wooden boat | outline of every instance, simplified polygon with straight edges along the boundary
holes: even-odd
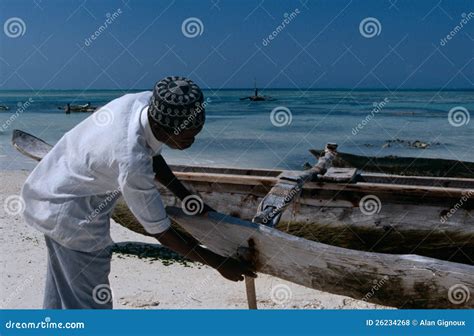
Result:
[[[474,261],[474,180],[463,178],[441,178],[357,173],[353,170],[336,168],[330,169],[316,180],[305,184],[298,198],[283,215],[276,229],[251,223],[260,202],[286,171],[274,170],[180,166],[171,166],[177,177],[214,209],[225,214],[211,214],[207,217],[199,216],[186,216],[176,209],[169,209],[169,213],[175,223],[205,245],[219,253],[235,257],[237,244],[247,247],[250,241],[258,252],[255,263],[258,271],[269,274],[313,288],[391,306],[405,308],[461,308],[474,307]],[[21,131],[15,131],[13,137],[14,146],[38,160],[48,152],[51,146]],[[119,201],[113,213],[116,222],[138,233],[147,234],[128,209],[123,201]],[[157,186],[167,207],[180,206],[181,202],[157,181]],[[455,285],[467,290],[467,299],[461,303],[449,299]],[[373,290],[374,282],[382,281],[381,289]],[[276,249],[280,252],[271,259],[271,255]]]
[[[65,111],[65,113],[78,112],[95,112],[98,108],[97,106],[93,106],[89,103],[82,105],[74,105],[68,104],[65,106],[60,106],[57,108]]]
[[[274,100],[272,97],[260,95],[259,96],[258,89],[256,86],[256,82],[254,82],[254,95],[240,98],[240,100],[260,101],[262,101]]]
[[[428,158],[400,157],[396,156],[370,157],[338,152],[338,156],[333,163],[334,167],[351,167],[370,172],[389,174],[412,175],[443,177],[455,177],[474,178],[474,162]],[[322,150],[311,149],[310,152],[318,158]]]

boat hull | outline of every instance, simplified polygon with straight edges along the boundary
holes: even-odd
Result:
[[[394,193],[390,185],[379,184],[377,191],[373,185],[369,188],[335,184],[311,183],[304,188],[300,197],[285,212],[277,228],[288,233],[311,240],[346,248],[364,251],[398,254],[414,254],[473,265],[474,247],[474,214],[473,205],[470,199],[443,223],[441,214],[449,212],[463,196],[453,195],[449,198],[434,192],[430,196],[426,188],[405,188],[404,192]],[[190,189],[201,196],[204,202],[220,212],[245,220],[251,221],[259,204],[272,185],[271,178],[266,177],[263,181],[245,184],[237,184],[238,178],[233,179],[221,173],[210,173],[207,177],[198,172],[191,173],[180,172],[176,166],[175,172],[179,179]],[[124,209],[124,205],[119,205],[115,210],[121,215],[113,217],[123,225],[138,231],[140,224]],[[378,211],[371,213],[363,212],[359,203],[365,197],[380,201]],[[181,206],[180,201],[165,188],[158,184],[164,203],[168,206]]]
[[[474,178],[474,162],[470,162],[453,160],[415,157],[401,157],[395,156],[373,157],[363,156],[346,153],[339,153],[338,157],[333,164],[337,167],[351,167],[361,169],[368,172],[372,172],[389,174],[416,175],[440,177],[451,177]],[[309,150],[314,156],[319,156],[322,150]]]
[[[204,216],[187,216],[178,208],[166,208],[173,220],[209,248],[220,255],[238,259],[245,259],[254,265],[256,271],[275,276],[307,287],[371,302],[401,308],[474,308],[474,300],[468,293],[474,289],[474,267],[466,265],[412,255],[394,255],[355,251],[307,240],[287,234],[269,227],[241,220],[218,213],[209,213]],[[453,298],[452,291],[465,291],[462,300],[457,296]]]

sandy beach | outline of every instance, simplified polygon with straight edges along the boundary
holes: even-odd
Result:
[[[114,309],[247,309],[244,282],[234,283],[223,278],[212,268],[195,263],[171,262],[157,258],[143,258],[133,255],[114,253],[110,278],[113,294]],[[0,171],[0,183],[2,187],[0,195],[0,234],[1,294],[0,307],[20,309],[41,308],[46,267],[46,250],[42,235],[34,229],[26,225],[20,214],[12,216],[6,212],[4,205],[7,198],[12,195],[18,195],[29,171]],[[271,276],[260,274],[256,282],[258,307],[268,309],[358,309],[383,307],[342,296],[334,295],[296,285]],[[117,243],[133,242],[133,244],[157,244],[156,240],[134,233],[114,223],[111,228],[113,240]]]

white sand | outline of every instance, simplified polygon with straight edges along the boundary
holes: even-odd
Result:
[[[112,268],[110,279],[113,291],[115,308],[139,308],[143,309],[168,308],[230,308],[247,309],[244,282],[234,283],[223,278],[212,268],[197,264],[186,267],[176,262],[166,267],[160,261],[113,253]],[[1,265],[0,280],[0,308],[41,308],[46,267],[46,250],[42,235],[34,229],[27,226],[20,215],[13,216],[7,213],[4,207],[7,197],[19,194],[22,185],[28,174],[26,171],[0,171],[0,261]],[[310,289],[269,276],[260,274],[256,282],[258,308],[301,308],[332,309],[377,308],[378,306],[342,296],[334,295]],[[135,241],[153,243],[158,243],[153,239],[134,233],[114,223],[112,227],[112,236],[115,242]],[[272,301],[272,288],[279,289],[278,293],[283,295]]]

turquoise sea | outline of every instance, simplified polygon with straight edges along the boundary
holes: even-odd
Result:
[[[230,166],[298,169],[306,162],[314,163],[314,159],[307,151],[311,148],[323,148],[326,142],[338,142],[340,151],[366,155],[395,155],[442,158],[474,161],[474,120],[469,120],[474,110],[474,91],[440,91],[420,90],[404,91],[294,90],[267,90],[261,94],[273,97],[272,101],[256,102],[240,101],[239,98],[251,95],[250,90],[205,90],[205,96],[211,100],[206,109],[207,119],[205,128],[198,137],[193,147],[185,151],[165,149],[164,156],[169,162],[196,165]],[[74,113],[67,115],[56,107],[68,103],[102,105],[126,93],[122,91],[102,90],[65,90],[59,91],[0,91],[0,105],[8,105],[9,111],[0,111],[0,169],[33,169],[34,162],[18,153],[11,147],[11,134],[13,129],[23,129],[53,144],[67,131],[85,118],[90,117],[90,113]],[[431,145],[425,149],[414,148],[397,139],[412,142],[418,140]]]

